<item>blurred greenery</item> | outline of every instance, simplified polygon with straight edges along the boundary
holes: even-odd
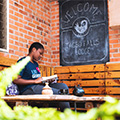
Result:
[[[27,58],[4,70],[0,72],[0,120],[34,120],[32,119],[37,120],[97,120],[95,119],[100,118],[103,120],[115,120],[115,116],[118,115],[119,117],[120,113],[120,100],[118,100],[109,96],[106,96],[106,102],[102,104],[99,108],[93,108],[86,112],[75,112],[69,109],[67,109],[63,112],[57,111],[56,109],[52,108],[40,108],[28,106],[15,106],[12,110],[3,99],[2,101],[1,97],[5,95],[6,89],[6,88],[12,81],[12,80],[16,78],[19,73],[24,67],[30,59],[28,56]]]

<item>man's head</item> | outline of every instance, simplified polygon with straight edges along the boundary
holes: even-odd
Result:
[[[44,51],[44,47],[41,43],[37,42],[33,42],[35,43],[32,43],[29,49],[29,55],[31,56],[32,60],[38,61],[38,60],[42,58]]]
[[[44,49],[44,47],[41,43],[37,42],[33,42],[35,43],[32,43],[29,49],[29,55],[31,53],[33,48],[36,48],[36,50],[41,49],[45,50]]]

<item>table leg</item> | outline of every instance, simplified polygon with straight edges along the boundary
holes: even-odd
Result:
[[[74,103],[74,108],[76,113],[77,112],[77,108],[76,110],[77,106],[75,101]]]

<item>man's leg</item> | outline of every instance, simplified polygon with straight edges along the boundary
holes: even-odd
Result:
[[[29,88],[22,93],[22,94],[26,95],[25,94],[27,95],[28,94],[41,94],[42,92],[43,87],[45,87],[45,85],[36,85],[32,86],[31,88]],[[69,94],[69,89],[67,85],[63,83],[53,83],[52,85],[52,82],[49,86],[52,88],[53,92],[53,94],[59,94],[59,90],[62,89],[67,89]]]
[[[63,83],[54,83],[52,84],[51,82],[50,86],[52,89],[54,94],[59,94],[59,90],[62,89],[67,89],[69,94],[69,89],[67,85]],[[70,106],[69,102],[59,102],[59,106],[62,113],[66,108],[70,108]]]
[[[35,85],[31,87],[26,90],[21,94],[25,95],[36,94],[41,94],[42,92],[42,88],[43,90],[44,85]]]
[[[34,94],[41,94],[42,92],[42,88],[43,90],[44,85],[35,85],[33,86],[22,93],[23,95]],[[53,83],[55,84],[50,84],[51,89],[52,87],[53,93],[54,94],[59,94],[59,90],[62,89],[68,89],[67,85],[63,83]],[[66,108],[70,108],[69,102],[59,102],[59,106],[61,111],[63,112]]]
[[[69,89],[67,85],[63,83],[53,83],[52,85],[52,82],[49,86],[52,88],[54,88],[58,89],[58,93],[55,92],[55,94],[59,94],[59,90],[62,89],[67,89],[68,91],[68,95],[69,93]]]
[[[22,95],[30,95],[41,94],[42,90],[42,88],[45,86],[43,85],[36,85],[32,86],[31,88],[29,88],[22,93]],[[37,106],[38,108],[45,107],[47,105],[48,106],[48,104],[45,103],[47,102],[43,103],[35,102],[36,101],[32,101],[28,103],[31,104],[29,105],[33,107]]]

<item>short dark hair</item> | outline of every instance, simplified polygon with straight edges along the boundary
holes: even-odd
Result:
[[[29,49],[29,53],[31,53],[32,49],[35,48],[36,48],[36,50],[40,49],[44,49],[44,47],[41,43],[37,42],[33,42],[35,43],[32,43]]]

